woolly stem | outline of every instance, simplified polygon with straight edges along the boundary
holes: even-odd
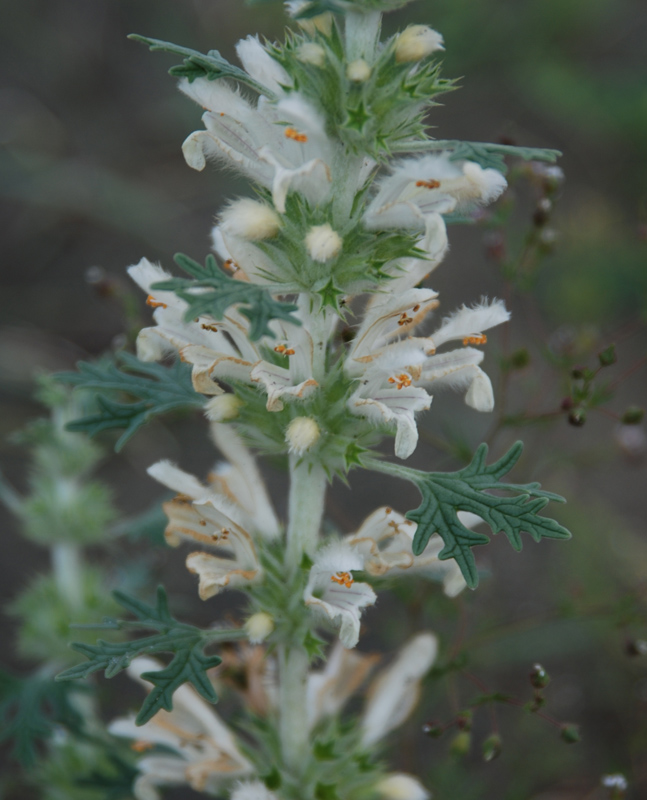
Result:
[[[81,608],[83,603],[82,566],[80,551],[78,545],[67,542],[58,542],[51,547],[52,567],[57,588],[60,594],[67,602],[71,608]]]

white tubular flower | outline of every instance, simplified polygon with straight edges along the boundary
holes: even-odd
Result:
[[[137,800],[159,800],[158,787],[174,785],[188,785],[197,792],[217,793],[226,782],[251,774],[252,766],[241,752],[233,736],[210,704],[206,703],[192,688],[185,684],[175,691],[173,698],[173,711],[160,710],[146,725],[136,727],[134,716],[114,720],[108,727],[113,735],[133,739],[135,749],[144,750],[159,745],[172,752],[141,758],[137,765],[140,774],[135,781],[133,789]],[[141,678],[142,673],[161,669],[159,662],[147,657],[137,657],[127,668],[128,675],[149,689],[151,684]]]
[[[230,795],[230,800],[279,800],[278,796],[267,788],[261,781],[248,781],[238,783]]]
[[[279,213],[284,213],[288,191],[300,191],[311,204],[319,204],[329,196],[331,176],[329,165],[333,162],[335,147],[326,135],[324,121],[313,107],[297,93],[283,94],[276,104],[260,97],[256,109],[222,82],[211,82],[200,78],[190,83],[184,80],[180,82],[180,89],[207,110],[203,117],[206,130],[193,132],[185,141],[182,149],[188,165],[197,170],[205,169],[207,157],[218,159],[239,170],[256,183],[271,189],[274,206]]]
[[[281,95],[285,89],[289,89],[294,85],[290,76],[280,64],[271,57],[262,45],[257,37],[251,35],[237,43],[236,52],[245,70],[254,80],[270,89],[274,94]]]
[[[437,652],[437,639],[432,633],[426,632],[413,637],[404,647],[393,664],[382,672],[374,681],[369,690],[368,700],[362,720],[362,743],[366,746],[373,746],[386,735],[405,721],[416,706],[420,691],[420,682],[434,663]]]
[[[342,245],[342,240],[338,233],[332,229],[332,227],[327,223],[325,224],[311,227],[305,239],[306,247],[310,256],[314,261],[321,262],[326,262],[336,257],[340,252]]]
[[[284,335],[288,329],[295,343],[294,347],[275,346],[275,340],[265,337],[259,341],[259,345],[265,344],[286,356],[286,366],[282,367],[263,360],[258,346],[248,338],[249,321],[233,306],[228,309],[222,320],[215,321],[212,317],[202,316],[189,322],[184,321],[186,303],[171,292],[158,292],[150,287],[170,276],[159,267],[143,259],[141,263],[127,270],[135,282],[149,294],[148,303],[155,307],[154,318],[157,326],[142,329],[137,340],[138,357],[144,361],[159,360],[170,354],[178,354],[183,361],[192,364],[192,380],[195,391],[207,395],[220,395],[224,392],[217,379],[227,380],[232,379],[252,385],[260,382],[268,393],[267,407],[271,412],[283,409],[283,400],[292,401],[302,399],[315,390],[318,385],[312,376],[312,343],[306,326],[277,325],[277,330]],[[290,356],[295,356],[293,366]]]
[[[466,585],[459,567],[454,559],[441,560],[437,557],[444,546],[442,539],[436,535],[432,536],[424,552],[418,556],[412,554],[412,544],[418,525],[389,507],[381,507],[366,518],[356,533],[348,535],[344,541],[361,554],[364,564],[364,568],[370,575],[381,576],[387,574],[416,574],[436,580],[442,580],[445,593],[452,598],[460,593]],[[458,511],[458,519],[469,529],[482,522],[481,518],[469,512]]]
[[[288,445],[289,452],[301,456],[313,447],[320,438],[321,433],[316,421],[309,417],[297,417],[289,423],[286,433],[286,441]]]
[[[387,265],[384,270],[393,276],[387,287],[392,295],[397,296],[423,282],[436,268],[441,263],[445,256],[449,246],[445,222],[441,214],[433,212],[426,216],[425,236],[417,242],[416,246],[426,254],[423,258],[415,258],[399,259]]]
[[[273,539],[279,536],[281,528],[271,503],[255,459],[243,442],[241,438],[231,426],[215,424],[211,428],[212,438],[217,447],[226,457],[228,461],[220,463],[208,477],[209,486],[222,496],[233,499],[236,504],[247,515],[243,519],[244,525],[262,534],[265,538]]]
[[[360,628],[360,617],[362,609],[374,603],[377,598],[372,588],[367,584],[355,582],[352,576],[352,570],[363,570],[363,563],[360,556],[354,549],[343,543],[332,543],[321,548],[315,558],[304,593],[304,600],[307,605],[320,611],[334,624],[340,628],[340,641],[345,648],[353,648],[358,643]]]
[[[248,636],[249,642],[254,645],[262,643],[271,634],[275,627],[273,618],[265,612],[258,612],[249,617],[245,625]]]
[[[215,491],[203,486],[194,478],[165,461],[153,465],[148,471],[151,476],[167,487],[180,492],[176,498],[163,504],[163,509],[169,521],[164,535],[171,546],[177,546],[185,539],[219,550],[224,556],[217,556],[203,552],[191,553],[186,560],[187,569],[200,577],[199,592],[201,599],[207,600],[224,588],[245,585],[261,579],[262,573],[251,535],[234,520],[245,516],[245,512],[228,498],[218,495]]]
[[[435,52],[444,49],[443,38],[441,34],[425,25],[410,25],[395,38],[395,58],[398,63],[420,61]]]
[[[380,780],[374,787],[376,792],[386,800],[429,800],[431,793],[427,791],[417,779],[412,776],[401,773],[393,773]]]
[[[491,411],[495,403],[490,378],[478,367],[484,355],[467,344],[486,344],[487,338],[483,331],[508,320],[509,314],[501,301],[484,302],[473,308],[464,307],[446,319],[433,336],[421,338],[401,338],[414,330],[437,304],[436,293],[429,289],[409,289],[397,295],[390,295],[385,299],[377,294],[369,305],[364,319],[350,348],[345,367],[348,376],[358,379],[359,386],[347,401],[350,411],[379,424],[396,424],[395,454],[400,458],[408,458],[416,448],[418,437],[415,414],[430,407],[432,396],[425,390],[447,387],[466,390],[465,403],[480,411]],[[437,347],[456,339],[462,340],[463,349],[436,354]]]
[[[349,63],[347,67],[347,76],[350,81],[357,83],[363,83],[371,76],[371,68],[367,62],[364,59],[360,58]]]
[[[307,684],[307,709],[309,730],[323,717],[338,715],[348,700],[359,688],[380,659],[379,655],[369,655],[346,649],[340,642],[336,642],[328,655],[328,659],[322,671],[309,672]]]
[[[493,202],[501,195],[507,186],[504,176],[494,168],[482,169],[478,164],[467,161],[450,161],[450,154],[440,153],[402,160],[394,168],[392,173],[379,181],[377,194],[369,205],[363,221],[370,231],[393,228],[424,229],[429,216],[434,213],[446,214],[458,210],[469,210],[471,206]]]
[[[272,208],[264,203],[248,198],[243,198],[231,203],[221,214],[221,224],[223,233],[251,241],[259,241],[275,237],[279,232],[281,225],[280,217]]]

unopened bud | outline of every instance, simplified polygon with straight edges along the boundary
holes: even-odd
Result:
[[[577,743],[581,741],[581,737],[580,735],[578,726],[571,724],[563,724],[560,728],[560,735],[562,740],[568,743]]]
[[[502,739],[498,734],[493,733],[483,742],[482,749],[483,757],[484,761],[489,762],[497,758],[502,753]]]
[[[248,198],[233,201],[221,215],[221,227],[224,233],[253,241],[273,238],[280,231],[281,223],[279,215],[267,204]]]
[[[232,420],[238,417],[240,408],[244,405],[243,401],[233,393],[218,395],[212,398],[206,403],[204,411],[206,418],[213,422],[224,422]]]
[[[325,262],[330,260],[337,256],[341,249],[342,245],[342,240],[338,233],[327,223],[325,224],[311,227],[305,239],[305,243],[310,256],[314,261]]]
[[[600,365],[604,367],[612,365],[616,363],[617,359],[615,348],[615,344],[611,344],[611,345],[599,353],[598,352],[598,357]]]
[[[260,644],[271,634],[275,627],[273,618],[265,612],[258,612],[249,617],[245,625],[250,644]]]
[[[326,12],[307,18],[297,19],[296,22],[306,33],[312,36],[317,32],[323,33],[324,35],[329,36],[332,30],[333,18],[331,12]],[[310,4],[310,0],[287,0],[286,4],[287,10],[291,17],[295,17],[300,11],[305,11]]]
[[[316,444],[320,436],[320,430],[316,421],[309,417],[297,417],[292,420],[288,426],[285,438],[289,448],[289,452],[298,456],[302,455]]]
[[[535,663],[529,676],[530,682],[533,687],[537,689],[542,689],[546,687],[550,681],[550,677],[542,665]]]
[[[347,76],[350,81],[358,83],[365,82],[370,77],[371,69],[368,63],[364,59],[360,58],[349,63],[347,67]]]
[[[575,408],[568,414],[568,421],[570,425],[577,427],[581,427],[585,424],[586,420],[586,413],[584,409],[579,408]]]
[[[326,58],[326,52],[322,46],[312,42],[305,42],[297,48],[297,59],[303,63],[310,64],[317,67],[321,67],[325,64]]]
[[[636,406],[630,406],[623,414],[621,419],[622,425],[637,425],[641,423],[644,417],[645,413],[644,409]]]
[[[453,755],[459,757],[465,756],[469,752],[471,744],[471,734],[466,731],[462,731],[455,736],[450,745],[450,750]]]
[[[430,796],[429,792],[421,785],[419,781],[410,775],[400,774],[391,774],[376,783],[374,789],[379,795],[387,800],[427,800]]]
[[[427,26],[421,25],[411,25],[398,35],[395,45],[395,58],[398,63],[419,61],[439,50],[444,50],[442,35]]]

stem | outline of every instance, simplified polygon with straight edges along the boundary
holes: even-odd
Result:
[[[51,547],[52,565],[56,584],[60,594],[72,608],[81,608],[83,604],[82,565],[79,547],[75,544],[64,542],[58,542]]]
[[[362,58],[372,65],[375,54],[376,44],[379,38],[381,23],[381,14],[378,10],[369,12],[350,12],[346,14],[345,21],[346,49],[348,63]]]
[[[326,476],[322,467],[302,461],[293,454],[290,458],[290,473],[291,479],[289,503],[289,523],[287,535],[287,562],[291,573],[298,569],[304,553],[312,556],[315,550],[323,516],[326,481]]]
[[[279,652],[279,675],[280,711],[279,730],[285,765],[296,773],[306,764],[309,747],[306,712],[306,692],[309,658],[302,642],[292,639],[281,645]],[[321,466],[301,462],[294,454],[290,459],[290,475],[289,522],[287,536],[287,563],[291,576],[299,569],[304,553],[314,555],[323,516],[326,485],[326,474]],[[289,591],[293,590],[293,582],[288,580],[285,587]]]

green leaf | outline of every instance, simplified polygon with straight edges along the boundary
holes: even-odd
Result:
[[[217,321],[221,320],[229,307],[235,304],[240,304],[239,312],[250,320],[251,326],[249,334],[251,340],[255,341],[264,335],[275,338],[267,324],[273,319],[281,319],[295,325],[302,324],[291,313],[297,309],[296,305],[274,300],[268,290],[263,287],[231,278],[220,269],[213,255],[208,254],[204,267],[186,255],[178,254],[174,258],[178,265],[196,279],[175,278],[154,284],[151,289],[173,291],[189,305],[184,318],[189,321],[201,315],[209,315]]]
[[[26,766],[33,764],[38,754],[37,745],[51,736],[57,723],[73,731],[80,730],[83,720],[79,713],[70,702],[69,695],[73,687],[63,686],[55,682],[53,678],[37,676],[22,678],[15,677],[0,669],[0,743],[8,742],[12,744],[11,756]]]
[[[191,82],[197,78],[204,78],[211,81],[223,78],[229,78],[245,84],[259,93],[271,98],[275,97],[274,93],[267,87],[257,82],[245,71],[231,64],[216,50],[210,50],[207,54],[203,54],[198,51],[161,40],[150,38],[135,34],[131,34],[127,38],[148,45],[151,51],[163,51],[184,57],[183,64],[172,67],[168,73],[176,77],[185,77]]]
[[[66,426],[69,431],[86,432],[92,437],[107,429],[124,428],[124,432],[115,445],[118,452],[138,429],[153,418],[171,411],[204,407],[204,398],[195,392],[192,386],[189,366],[178,361],[171,367],[141,362],[132,354],[122,352],[116,356],[116,362],[104,361],[94,364],[87,362],[78,362],[78,372],[57,374],[57,380],[85,389],[124,392],[139,399],[134,402],[119,402],[102,393],[96,396],[99,413],[72,421]]]
[[[205,655],[203,648],[212,641],[229,641],[245,637],[243,629],[228,629],[213,631],[205,631],[191,625],[176,621],[170,614],[165,590],[160,586],[157,591],[156,607],[149,605],[118,591],[113,593],[117,602],[136,617],[136,621],[106,620],[102,625],[92,626],[109,630],[122,629],[153,629],[159,633],[130,641],[114,643],[98,640],[94,646],[76,642],[70,646],[89,660],[59,673],[56,679],[62,681],[86,677],[95,672],[103,670],[107,678],[111,678],[127,667],[136,656],[165,652],[174,654],[167,668],[143,673],[142,678],[152,683],[154,687],[146,699],[136,719],[136,724],[143,725],[161,709],[171,711],[173,694],[183,683],[190,682],[205,699],[214,704],[218,699],[206,672],[222,662],[218,656]]]
[[[452,558],[456,560],[469,587],[474,589],[478,584],[478,574],[472,550],[474,546],[488,544],[490,539],[485,535],[471,531],[461,523],[457,515],[458,510],[471,512],[482,518],[489,526],[493,534],[503,531],[516,551],[522,550],[521,532],[528,532],[536,542],[543,538],[568,539],[571,535],[569,531],[554,520],[537,514],[551,501],[565,502],[561,496],[541,490],[539,483],[519,484],[501,483],[500,479],[511,470],[521,455],[523,444],[519,441],[500,459],[488,467],[485,462],[488,449],[486,444],[480,445],[469,465],[454,473],[427,473],[393,464],[373,462],[371,468],[386,472],[410,481],[416,485],[423,498],[422,505],[404,515],[418,524],[412,547],[414,554],[421,555],[433,533],[439,533],[445,544],[439,555],[440,560]],[[487,493],[491,489],[518,494],[516,497],[502,497]]]
[[[454,140],[427,140],[425,141],[403,143],[400,149],[397,145],[394,149],[409,152],[451,151],[450,160],[469,160],[477,163],[483,168],[494,168],[503,173],[507,171],[504,159],[506,155],[527,160],[534,160],[555,163],[562,154],[559,150],[541,148],[523,147],[510,145]]]

